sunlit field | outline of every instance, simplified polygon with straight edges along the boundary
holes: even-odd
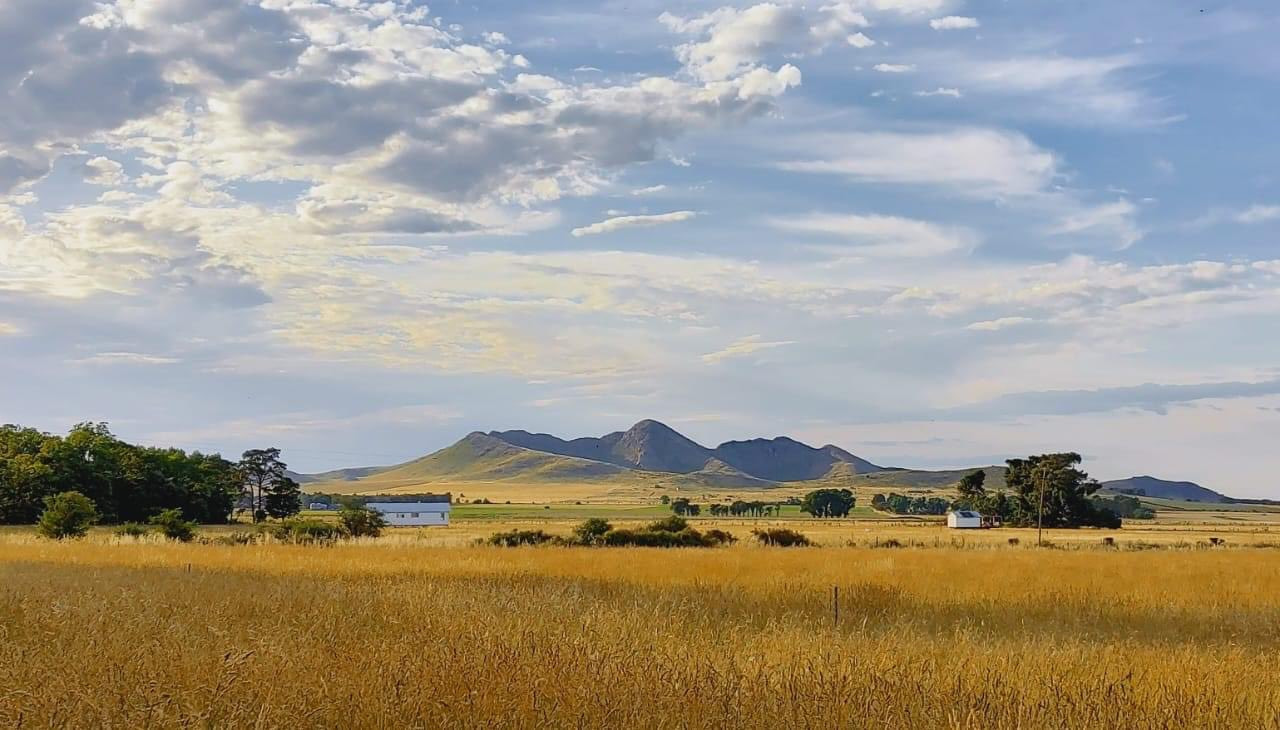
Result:
[[[1226,534],[1227,547],[1198,546],[1209,531],[1125,530],[1117,548],[1104,547],[1098,531],[1050,534],[1055,550],[1029,547],[1028,531],[985,531],[952,545],[954,534],[932,526],[808,523],[804,530],[831,547],[783,549],[740,544],[719,549],[491,548],[468,546],[469,538],[506,525],[473,521],[441,530],[396,530],[381,538],[332,546],[171,544],[115,538],[103,530],[78,543],[52,543],[15,529],[0,534],[0,727],[345,727],[440,726],[461,727],[1278,727],[1280,717],[1280,550],[1242,546],[1267,541],[1263,531]],[[835,547],[896,540],[919,547]]]

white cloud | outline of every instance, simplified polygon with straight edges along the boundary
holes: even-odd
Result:
[[[910,64],[901,64],[879,63],[873,66],[873,70],[884,73],[905,73],[914,71],[916,67]]]
[[[1254,224],[1273,220],[1280,219],[1280,205],[1254,205],[1242,211],[1234,218],[1236,222],[1244,224]]]
[[[799,5],[764,2],[740,9],[726,6],[699,16],[681,17],[665,11],[658,19],[673,32],[704,39],[677,46],[677,54],[690,72],[703,81],[718,81],[760,69],[759,65],[771,56],[799,56],[820,53],[830,42],[841,41],[860,49],[874,43],[856,29],[868,27],[869,21],[853,1],[835,0],[812,10]]]
[[[849,239],[853,253],[870,256],[887,257],[914,257],[935,256],[953,252],[972,249],[978,239],[974,232],[959,228],[948,228],[927,222],[892,216],[866,215],[814,214],[800,217],[771,219],[770,223],[773,227],[786,231]]]
[[[871,47],[875,45],[876,41],[870,38],[861,32],[857,32],[846,37],[847,44],[859,49]]]
[[[978,331],[996,331],[1035,321],[1027,317],[1009,316],[992,320],[978,321],[965,326],[965,330]]]
[[[757,334],[744,337],[730,344],[723,349],[702,355],[701,359],[706,363],[713,364],[729,359],[745,357],[758,352],[794,344],[796,343],[790,340],[776,341],[765,341],[761,335]]]
[[[1134,221],[1138,208],[1125,198],[1114,202],[1094,206],[1082,207],[1069,213],[1048,228],[1048,232],[1055,235],[1100,234],[1115,240],[1118,248],[1126,248],[1141,239],[1143,234]]]
[[[643,196],[661,193],[667,190],[668,186],[664,184],[659,184],[631,190],[631,195],[636,196]]]
[[[939,87],[931,90],[914,91],[914,95],[921,97],[927,97],[942,96],[954,98],[959,98],[963,95],[959,89]]]
[[[1180,118],[1164,111],[1164,101],[1153,98],[1133,84],[1133,71],[1141,65],[1141,59],[1133,55],[1118,55],[1099,57],[1074,57],[1062,55],[1027,55],[989,59],[941,55],[931,58],[930,66],[940,77],[968,90],[984,92],[993,96],[1022,97],[1024,102],[1014,109],[1020,114],[1046,118],[1054,122],[1088,126],[1107,125],[1129,126],[1163,124]]]
[[[950,30],[974,28],[979,27],[980,23],[976,18],[961,16],[944,16],[946,17],[936,18],[929,21],[929,25],[935,30]]]
[[[613,217],[587,226],[576,228],[571,231],[572,235],[576,237],[609,233],[627,228],[655,226],[686,221],[695,217],[696,213],[692,211],[676,211],[668,213],[651,215],[633,215]]]
[[[78,360],[77,362],[96,365],[164,365],[182,362],[177,358],[152,355],[143,353],[129,352],[103,352]]]
[[[0,320],[0,336],[9,336],[18,334],[22,331],[15,325]]]
[[[83,168],[85,182],[96,185],[109,186],[118,186],[125,182],[126,178],[123,172],[123,165],[113,160],[100,156],[91,159],[84,163]]]
[[[818,136],[808,142],[822,154],[809,159],[783,162],[779,166],[786,170],[842,175],[861,182],[944,186],[964,195],[984,197],[1022,196],[1040,192],[1060,175],[1058,158],[1051,152],[1041,148],[1019,133],[992,129],[963,128],[949,131],[916,133],[874,132]]]

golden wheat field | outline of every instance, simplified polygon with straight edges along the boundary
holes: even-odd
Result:
[[[12,537],[0,542],[0,727],[488,727],[1247,728],[1280,727],[1280,550],[1239,547],[1141,550],[913,547],[657,549],[432,547],[397,535],[330,547],[278,545],[221,546],[94,538],[74,544]]]

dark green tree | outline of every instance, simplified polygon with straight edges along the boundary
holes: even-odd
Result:
[[[1077,453],[1052,453],[1007,461],[1006,482],[1011,492],[1009,514],[1005,518],[1008,523],[1017,526],[1041,526],[1050,528],[1099,527],[1119,527],[1120,519],[1112,511],[1096,508],[1089,499],[1101,486],[1078,467],[1082,459]]]
[[[595,545],[600,543],[608,532],[612,529],[612,525],[603,518],[589,518],[573,528],[576,543],[586,545]]]
[[[807,493],[801,503],[801,511],[820,518],[847,517],[856,504],[855,494],[850,489],[820,489]]]
[[[279,512],[286,516],[297,513],[300,509],[300,491],[295,482],[291,487],[285,482],[292,483],[286,473],[287,465],[280,460],[280,450],[275,448],[249,450],[244,452],[238,466],[241,477],[242,489],[247,498],[254,522],[260,521],[275,512]],[[291,508],[288,503],[290,492],[298,503]],[[268,503],[270,496],[272,501],[272,507]]]
[[[979,500],[985,497],[986,492],[984,487],[986,475],[985,470],[976,470],[964,476],[958,483],[957,488],[960,499],[972,502]]]
[[[297,482],[287,476],[282,479],[275,481],[267,487],[265,499],[265,510],[268,516],[278,519],[284,519],[298,514],[301,510],[301,488]]]
[[[382,514],[376,510],[363,506],[348,506],[341,509],[338,516],[340,526],[344,534],[348,537],[378,537],[388,524]]]
[[[93,502],[81,492],[67,491],[45,498],[45,507],[37,524],[37,532],[42,536],[53,539],[79,538],[87,534],[89,528],[99,520],[99,514]]]

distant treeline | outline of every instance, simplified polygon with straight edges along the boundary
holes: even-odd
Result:
[[[92,500],[102,523],[140,523],[168,509],[179,509],[184,519],[202,523],[228,523],[238,505],[253,509],[255,519],[297,513],[297,485],[282,476],[284,466],[275,449],[247,452],[241,462],[233,462],[214,454],[133,445],[115,437],[104,423],[82,423],[61,436],[13,425],[0,426],[0,524],[33,524],[44,510],[46,498],[65,492],[79,492]]]

